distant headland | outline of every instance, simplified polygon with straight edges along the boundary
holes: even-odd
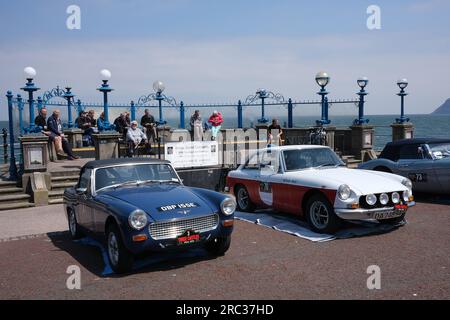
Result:
[[[450,114],[450,98],[449,98],[439,107],[433,112],[431,113],[434,114]]]

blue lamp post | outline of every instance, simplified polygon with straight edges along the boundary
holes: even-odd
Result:
[[[14,145],[15,141],[14,134],[13,113],[13,105],[12,98],[13,100],[13,95],[11,91],[8,91],[6,97],[7,97],[8,105],[9,130],[10,134],[9,136],[10,140],[9,142],[10,148],[10,156],[9,175],[9,179],[14,181],[18,179],[18,176],[16,163]]]
[[[26,76],[27,82],[25,86],[26,87],[20,88],[23,90],[28,93],[29,113],[29,129],[30,133],[35,131],[35,126],[34,121],[35,117],[34,108],[34,102],[33,95],[35,91],[40,90],[40,88],[36,87],[34,83],[33,84],[33,79],[36,75],[37,74],[35,69],[31,67],[27,67],[23,70]]]
[[[329,75],[325,72],[321,71],[323,72],[319,72],[316,76],[315,79],[317,83],[321,88],[321,89],[317,94],[321,96],[321,120],[317,120],[316,122],[318,125],[322,125],[331,123],[331,122],[328,118],[328,100],[326,96],[329,92],[327,92],[325,88],[328,83],[329,83],[330,79]]]
[[[354,123],[360,125],[364,124],[369,122],[369,119],[365,119],[364,116],[364,104],[365,102],[364,97],[368,94],[365,90],[365,86],[366,87],[369,81],[367,77],[362,77],[357,80],[358,87],[359,86],[360,87],[360,91],[356,93],[359,95],[358,110],[359,108],[358,115],[358,119],[355,119]]]
[[[404,97],[408,95],[409,94],[405,92],[406,87],[408,86],[408,82],[407,79],[401,79],[397,81],[397,85],[399,86],[400,90],[400,91],[397,95],[401,97],[401,111],[400,118],[398,118],[396,119],[396,123],[403,124],[401,123],[409,122],[410,119],[405,117],[404,110]]]
[[[265,99],[268,98],[268,94],[266,90],[264,89],[258,89],[258,90],[256,93],[259,97],[261,100],[261,118],[259,119],[258,120],[259,123],[263,123],[264,124],[268,122],[268,120],[269,119],[265,118]]]
[[[103,84],[96,90],[98,90],[103,93],[103,101],[104,111],[103,109],[104,117],[104,128],[108,128],[110,127],[109,118],[108,93],[114,90],[109,86],[108,82],[111,78],[111,72],[106,69],[102,69],[100,73],[102,78]]]
[[[155,81],[153,84],[153,89],[155,92],[155,100],[159,101],[158,102],[159,108],[159,121],[156,123],[159,125],[164,125],[167,123],[163,118],[162,106],[162,102],[165,98],[163,94],[163,92],[165,89],[165,85],[160,81]]]
[[[72,128],[73,127],[72,116],[72,104],[74,96],[71,91],[71,88],[69,87],[65,87],[66,91],[63,96],[67,101],[68,120],[68,128]]]
[[[19,131],[20,135],[23,135],[24,131],[23,120],[23,99],[21,95],[19,94],[17,94],[17,100],[19,115]]]

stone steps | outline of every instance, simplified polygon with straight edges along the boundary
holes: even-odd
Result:
[[[24,192],[22,188],[14,187],[3,187],[5,188],[0,188],[0,195],[7,194],[12,194]]]
[[[7,210],[11,210],[25,208],[34,207],[34,203],[22,201],[23,202],[9,203],[1,203],[0,201],[0,211]]]
[[[72,170],[68,171],[60,171],[51,173],[51,189],[48,194],[48,204],[59,204],[63,203],[63,195],[66,188],[72,187],[78,183],[79,175],[79,170]]]
[[[8,204],[15,203],[26,202],[30,200],[31,196],[27,194],[22,194],[18,193],[16,194],[12,194],[0,195],[0,204]]]

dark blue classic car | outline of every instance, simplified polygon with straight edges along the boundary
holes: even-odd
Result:
[[[212,255],[223,255],[230,246],[236,204],[234,198],[217,192],[184,186],[177,173],[168,161],[132,158],[90,161],[81,170],[78,184],[74,188],[65,189],[64,202],[69,224],[70,232],[73,238],[79,238],[87,233],[105,239],[110,263],[116,274],[131,271],[135,256],[145,252],[171,250],[181,250],[203,245]]]

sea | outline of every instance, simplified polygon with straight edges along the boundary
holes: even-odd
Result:
[[[414,137],[442,138],[446,138],[450,139],[450,115],[419,114],[415,115],[408,115],[410,121],[414,126]],[[376,150],[382,150],[386,143],[390,142],[392,137],[392,130],[390,126],[395,121],[396,115],[366,115],[370,120],[369,124],[375,127],[374,146]],[[352,124],[355,117],[348,115],[336,115],[330,117],[331,125],[341,128],[349,127]],[[309,127],[315,124],[316,116],[293,116],[294,127]],[[237,118],[225,118],[224,128],[232,128],[237,127]],[[166,118],[169,126],[177,127],[179,123],[178,118]],[[3,138],[0,136],[0,164],[4,158]],[[3,128],[8,128],[8,121],[0,121],[0,134]],[[244,119],[244,126],[248,127],[254,124],[250,119]],[[287,120],[280,117],[280,124],[283,125]],[[16,150],[19,151],[19,146],[16,142]]]

